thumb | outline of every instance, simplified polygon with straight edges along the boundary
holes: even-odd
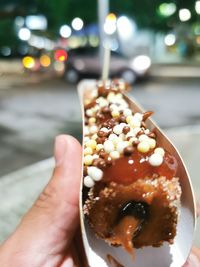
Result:
[[[199,249],[195,247],[193,247],[187,261],[183,267],[199,267],[200,265],[200,249]]]
[[[70,136],[61,135],[56,138],[55,145],[55,160],[56,166],[54,170],[52,178],[31,209],[24,217],[14,236],[14,237],[18,239],[21,248],[26,250],[30,248],[31,251],[48,252],[48,254],[62,254],[69,246],[79,222],[79,193],[81,173],[81,147],[77,140]]]
[[[52,178],[38,199],[33,207],[35,213],[47,215],[51,221],[53,220],[56,226],[72,234],[72,228],[77,225],[76,223],[78,218],[79,206],[78,207],[79,199],[79,194],[81,175],[81,147],[77,140],[70,136],[61,135],[56,138],[55,143],[54,153],[55,161],[55,167]]]

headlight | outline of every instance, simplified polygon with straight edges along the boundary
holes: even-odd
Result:
[[[133,61],[131,65],[133,69],[137,72],[141,74],[145,72],[151,65],[151,61],[149,57],[144,55],[139,55],[141,56],[137,56]]]

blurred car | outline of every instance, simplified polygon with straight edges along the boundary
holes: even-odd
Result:
[[[78,48],[68,51],[68,58],[66,62],[66,66],[64,74],[64,78],[69,82],[74,83],[78,82],[82,78],[89,78],[87,77],[99,78],[101,74],[102,64],[101,66],[101,61],[99,57],[99,52],[98,48],[82,47],[83,48]],[[110,74],[109,74],[111,78],[118,77],[122,78],[127,82],[131,84],[135,83],[138,78],[142,78],[146,76],[151,65],[151,61],[149,57],[145,55],[138,55],[133,58],[126,58],[121,54],[117,52],[111,52],[110,70]]]

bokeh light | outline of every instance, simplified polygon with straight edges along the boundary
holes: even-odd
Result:
[[[113,13],[111,13],[107,15],[104,26],[104,30],[106,34],[111,35],[115,33],[117,28],[116,21],[117,23],[117,19],[115,14]]]
[[[167,17],[173,15],[176,11],[176,4],[174,3],[162,3],[159,7],[159,14],[165,17]]]
[[[199,13],[200,15],[200,1],[196,1],[195,5],[195,9],[198,15]]]
[[[200,44],[200,37],[199,35],[196,39],[196,42],[199,46]]]
[[[78,31],[82,29],[84,25],[84,23],[82,19],[78,17],[77,17],[73,19],[72,22],[72,26],[74,30]]]
[[[65,68],[65,66],[63,62],[54,62],[54,68],[57,73],[63,73]]]
[[[22,63],[25,68],[30,69],[34,67],[35,65],[35,59],[34,58],[30,56],[27,56],[22,59]]]
[[[17,27],[20,28],[24,26],[25,21],[23,17],[19,16],[16,17],[14,22]]]
[[[125,16],[122,16],[117,19],[117,26],[118,32],[122,39],[123,38],[125,40],[129,39],[131,36],[132,38],[132,36],[136,29],[136,26],[134,22],[129,19],[129,18]]]
[[[7,46],[5,46],[1,48],[1,54],[6,57],[11,55],[11,48]]]
[[[58,49],[60,50],[56,50],[55,53],[55,60],[59,62],[63,62],[67,60],[68,55],[66,51],[62,49]]]
[[[151,65],[151,61],[149,57],[145,55],[141,55],[139,56],[138,56],[134,59],[132,64],[134,69],[137,70],[138,73],[142,73],[148,69]]]
[[[179,19],[183,22],[190,20],[191,16],[191,13],[189,9],[180,9],[179,12]]]
[[[71,26],[66,25],[62,25],[64,26],[61,26],[60,31],[60,35],[64,38],[69,38],[71,35],[72,31],[70,27]]]
[[[171,46],[175,44],[176,40],[176,36],[173,34],[167,34],[165,37],[164,41],[167,46]]]
[[[24,41],[28,41],[30,39],[31,35],[31,31],[27,28],[21,28],[18,33],[18,37],[22,40]]]
[[[40,62],[41,66],[45,67],[49,67],[51,63],[51,60],[49,56],[47,55],[42,55],[40,58]]]

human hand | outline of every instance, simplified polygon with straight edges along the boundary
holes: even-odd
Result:
[[[72,137],[63,135],[56,138],[55,149],[55,158],[56,166],[54,170],[52,178],[31,209],[24,217],[21,223],[12,235],[0,248],[0,257],[1,267],[75,267],[79,266],[72,241],[79,222],[79,207],[78,207],[81,170],[81,148],[79,143]],[[183,267],[200,267],[200,250],[194,247],[187,262]]]
[[[53,173],[52,178],[31,209],[24,217],[21,223],[12,235],[0,248],[0,267],[73,267],[77,266],[74,255],[74,251],[72,245],[72,241],[79,222],[79,209],[78,205],[79,199],[79,191],[81,172],[81,146],[73,137],[61,135],[56,138],[55,147],[55,158],[56,166]]]

